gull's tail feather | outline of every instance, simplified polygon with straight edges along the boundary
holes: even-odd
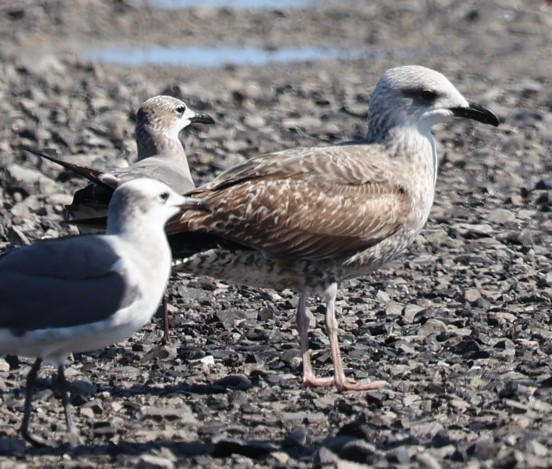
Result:
[[[114,190],[119,182],[115,177],[111,176],[105,172],[81,165],[64,161],[40,151],[26,147],[24,151],[36,156],[46,159],[67,169],[72,172],[92,182],[100,185],[108,189]]]

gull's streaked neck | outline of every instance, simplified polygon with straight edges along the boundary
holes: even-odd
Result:
[[[367,138],[368,143],[382,145],[387,151],[391,157],[396,157],[403,160],[406,159],[413,163],[422,167],[428,166],[433,175],[434,184],[436,183],[438,164],[438,160],[435,141],[431,129],[431,125],[421,120],[416,122],[401,119],[391,114],[394,111],[382,111],[379,116],[376,112],[371,116]]]
[[[169,129],[155,130],[144,127],[136,129],[136,138],[138,153],[138,161],[153,156],[163,154],[168,154],[176,156],[181,156],[181,160],[187,164],[186,156],[184,148],[178,137],[178,130],[174,129]]]

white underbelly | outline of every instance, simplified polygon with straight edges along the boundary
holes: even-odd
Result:
[[[0,352],[10,354],[34,357],[39,357],[56,365],[64,362],[68,355],[74,353],[92,351],[106,347],[124,340],[131,336],[145,324],[154,315],[159,303],[159,299],[146,296],[137,300],[131,305],[118,311],[107,319],[93,323],[68,327],[31,330],[19,336],[12,334],[9,329],[0,329]]]

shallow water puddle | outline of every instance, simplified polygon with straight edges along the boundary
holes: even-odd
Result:
[[[203,0],[199,3],[198,0],[134,0],[133,4],[140,9],[144,7],[156,9],[184,9],[196,7],[209,8],[261,9],[269,9],[304,8],[312,6],[315,2],[314,0]]]
[[[135,66],[150,64],[181,66],[186,65],[210,68],[220,67],[226,65],[244,65],[257,66],[264,65],[270,62],[291,62],[315,60],[344,59],[354,59],[364,57],[363,51],[343,49],[314,47],[294,48],[285,48],[269,50],[252,46],[222,47],[209,47],[193,46],[180,48],[176,47],[153,46],[147,47],[113,47],[84,50],[79,56],[83,59],[89,61]]]

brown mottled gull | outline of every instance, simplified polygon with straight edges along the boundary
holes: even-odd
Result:
[[[211,276],[231,282],[278,289],[291,288],[300,292],[297,319],[303,362],[303,381],[308,386],[336,386],[339,391],[374,389],[384,385],[384,381],[358,383],[345,377],[338,340],[338,326],[335,314],[335,302],[338,282],[366,274],[395,258],[411,243],[426,223],[434,198],[438,159],[431,129],[433,125],[461,117],[496,126],[499,120],[489,109],[467,101],[445,76],[435,71],[419,66],[402,66],[388,70],[380,79],[372,95],[369,108],[369,130],[366,140],[324,147],[300,148],[262,155],[228,170],[213,181],[189,193],[209,201],[213,209],[210,213],[189,212],[167,226],[177,270]],[[335,375],[330,378],[316,378],[311,365],[308,342],[309,319],[306,312],[306,294],[319,294],[326,302],[326,325]],[[194,232],[203,234],[200,242],[192,244]]]

